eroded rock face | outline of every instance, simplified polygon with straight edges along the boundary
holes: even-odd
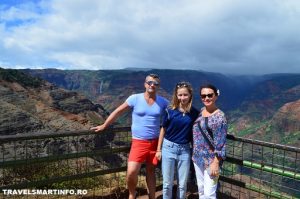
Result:
[[[273,125],[284,132],[290,132],[299,131],[300,129],[300,98],[299,100],[292,102],[288,103],[281,107],[278,111],[274,116],[272,122]]]
[[[85,111],[98,111],[98,107],[89,100],[83,96],[82,96],[75,92],[65,92],[65,90],[61,89],[57,89],[55,90],[51,90],[50,92],[50,96],[51,96],[53,100],[52,107],[68,112],[75,114],[78,114]]]
[[[16,70],[6,70],[0,68],[0,135],[3,141],[6,135],[19,135],[26,134],[30,135],[39,134],[51,134],[46,138],[40,138],[25,140],[21,139],[16,141],[5,141],[0,145],[1,150],[0,152],[2,160],[9,161],[60,155],[65,154],[79,153],[87,151],[101,150],[114,144],[115,133],[93,135],[95,134],[58,137],[51,136],[57,134],[62,135],[62,132],[87,130],[96,124],[103,123],[108,114],[102,105],[93,103],[83,95],[73,91],[69,91],[58,87],[43,80],[31,77]],[[90,158],[85,158],[68,160],[66,164],[70,170],[74,171],[79,168],[87,168],[92,169],[101,165],[102,168],[110,168],[114,165],[123,165],[126,161],[126,155],[120,154],[110,155],[96,155]],[[26,167],[26,172],[21,172],[16,174],[12,174],[12,178],[20,175],[22,179],[26,181],[32,179],[30,167]]]
[[[87,130],[96,123],[102,123],[108,114],[100,104],[94,104],[84,96],[78,93],[65,90],[57,87],[45,81],[36,79],[15,70],[9,70],[1,69],[0,74],[0,135],[9,135],[25,133],[32,133],[41,131],[46,132],[70,131],[75,130]],[[35,81],[34,85],[31,81]]]
[[[42,129],[43,127],[43,123],[39,120],[33,117],[28,113],[17,107],[4,101],[0,100],[0,116],[1,114],[0,121],[0,134],[3,135],[8,135],[21,133],[26,132],[36,131]]]

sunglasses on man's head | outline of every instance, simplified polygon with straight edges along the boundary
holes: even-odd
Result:
[[[201,98],[204,99],[207,97],[209,98],[213,98],[214,94],[215,93],[210,93],[208,94],[201,94]]]
[[[188,87],[190,86],[190,84],[186,82],[180,82],[176,84],[176,86],[177,88]]]
[[[146,81],[146,84],[150,85],[148,86],[155,85],[153,86],[158,86],[160,84],[156,81]]]

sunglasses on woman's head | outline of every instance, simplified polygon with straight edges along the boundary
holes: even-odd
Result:
[[[177,89],[178,88],[185,87],[189,87],[190,86],[189,83],[185,82],[180,82],[176,84]]]
[[[202,94],[200,95],[202,99],[205,99],[206,97],[211,98],[213,98],[214,94],[215,93],[211,93],[207,94]]]
[[[156,81],[146,81],[146,84],[150,85],[148,86],[155,85],[153,86],[158,86],[160,84]]]

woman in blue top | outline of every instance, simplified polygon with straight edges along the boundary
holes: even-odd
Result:
[[[186,189],[188,176],[190,168],[191,152],[190,144],[192,139],[192,128],[194,121],[197,117],[199,111],[192,107],[192,88],[190,84],[186,82],[179,82],[174,89],[172,100],[170,106],[166,110],[165,116],[163,120],[162,127],[160,133],[156,156],[159,160],[162,159],[163,190],[163,199],[172,199],[172,192],[174,177],[174,172],[177,168],[177,182],[178,186],[177,191],[177,199],[184,199],[186,194]]]
[[[196,176],[198,187],[199,199],[212,199],[216,198],[216,192],[218,184],[218,180],[220,169],[222,163],[225,158],[226,136],[227,132],[227,123],[225,115],[216,105],[215,103],[217,99],[220,94],[216,87],[209,84],[201,86],[200,90],[200,94],[204,107],[202,108],[198,118],[196,120],[193,127],[193,152],[192,159],[193,159]]]

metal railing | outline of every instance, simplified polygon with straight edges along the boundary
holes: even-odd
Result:
[[[228,135],[227,138],[226,160],[224,164],[222,176],[219,178],[222,182],[221,191],[235,198],[300,198],[300,148],[288,146],[255,140],[238,137],[232,135]]]
[[[89,131],[74,132],[52,133],[29,135],[0,136],[0,186],[1,190],[30,189],[40,189],[44,190],[49,189],[55,190],[60,189],[84,189],[88,190],[89,195],[103,195],[112,193],[116,187],[126,187],[124,179],[126,170],[127,156],[129,150],[131,134],[129,132],[129,128],[114,128],[100,134],[96,134]]]
[[[131,135],[129,126],[109,129],[97,135],[89,131],[56,133],[48,133],[32,135],[22,135],[0,136],[0,187],[2,191],[1,197],[5,197],[2,190],[35,189],[47,190],[68,189],[86,189],[88,194],[83,197],[124,198],[126,193],[126,185],[125,181],[127,157],[130,146]],[[300,198],[300,148],[286,146],[227,135],[227,155],[220,178],[220,185],[219,193],[222,197],[235,198]],[[139,189],[142,195],[145,191],[144,171],[142,171],[139,180]],[[157,184],[161,186],[161,173],[158,166],[157,171]],[[191,193],[189,198],[196,197],[196,193]]]

